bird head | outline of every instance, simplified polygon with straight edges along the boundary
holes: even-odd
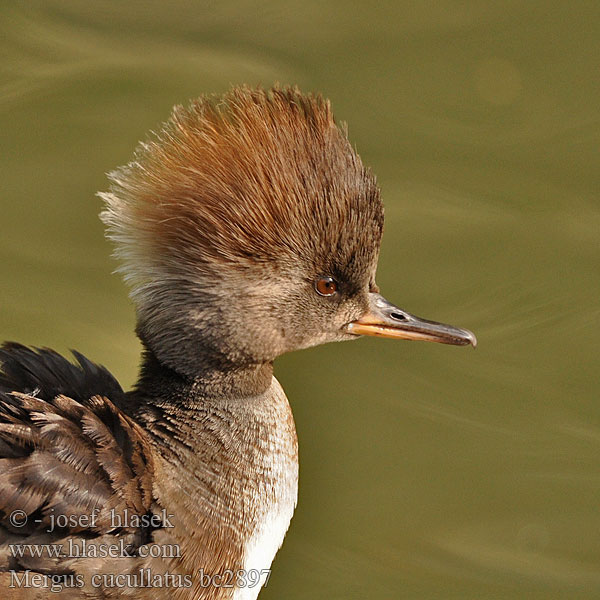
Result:
[[[139,145],[132,162],[110,173],[110,191],[100,194],[106,203],[102,213],[137,310],[139,336],[164,364],[192,376],[200,359],[236,366],[267,363],[282,353],[327,342],[352,339],[365,335],[426,340],[459,345],[476,344],[472,332],[420,319],[385,301],[377,288],[375,276],[383,226],[383,206],[374,175],[363,164],[347,138],[345,128],[336,124],[328,101],[317,95],[305,95],[295,88],[253,89],[241,86],[219,96],[201,97],[186,107],[176,106],[168,122],[150,139]]]

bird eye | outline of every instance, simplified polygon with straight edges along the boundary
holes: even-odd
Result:
[[[317,293],[323,296],[330,296],[334,295],[337,291],[338,286],[336,281],[331,277],[322,277],[317,279],[315,283],[315,288]]]

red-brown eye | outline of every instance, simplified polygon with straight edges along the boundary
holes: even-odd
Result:
[[[331,277],[322,277],[317,279],[315,283],[315,288],[318,293],[323,296],[331,296],[336,293],[338,287],[336,281]]]

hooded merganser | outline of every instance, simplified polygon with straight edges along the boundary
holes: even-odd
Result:
[[[383,224],[383,209],[375,179],[349,144],[345,129],[335,124],[328,100],[290,88],[252,89],[243,86],[218,97],[201,97],[186,108],[177,107],[158,135],[140,145],[132,162],[110,174],[111,190],[101,195],[107,205],[102,213],[137,310],[137,333],[144,347],[140,377],[133,391],[125,393],[108,371],[75,352],[77,366],[50,350],[5,343],[0,352],[0,579],[4,597],[46,597],[51,586],[70,598],[103,598],[256,599],[288,526],[297,500],[297,441],[292,414],[284,392],[272,374],[274,358],[287,351],[367,335],[475,346],[475,336],[468,331],[414,317],[383,299],[376,286],[375,274]],[[63,544],[58,556],[42,544]]]

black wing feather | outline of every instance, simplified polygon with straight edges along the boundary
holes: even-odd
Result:
[[[50,399],[60,395],[66,395],[80,402],[97,395],[109,398],[117,404],[125,394],[117,381],[105,367],[94,364],[78,352],[72,351],[78,363],[77,365],[72,363],[56,352],[50,349],[31,348],[14,342],[6,342],[0,348],[0,392],[19,392],[27,394],[36,393],[40,398]]]

